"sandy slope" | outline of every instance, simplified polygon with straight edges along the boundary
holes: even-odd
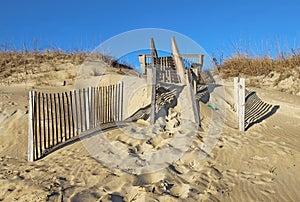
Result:
[[[287,94],[278,91],[255,89],[262,100],[281,106],[274,115],[260,123],[255,125],[245,132],[239,132],[237,128],[236,115],[223,100],[210,100],[216,106],[225,105],[226,117],[223,131],[219,137],[209,137],[207,131],[211,125],[212,110],[205,105],[201,104],[201,116],[204,131],[196,133],[187,152],[181,157],[161,170],[151,173],[137,175],[110,169],[92,158],[84,146],[84,142],[76,142],[47,156],[43,159],[32,163],[26,162],[27,138],[27,93],[24,86],[1,86],[0,93],[0,201],[62,201],[178,201],[300,201],[300,178],[299,174],[300,156],[300,97]],[[119,128],[101,133],[125,152],[133,150],[137,152],[158,151],[160,147],[168,142],[170,137],[166,136],[157,136],[149,141],[145,140],[139,140],[123,135]],[[226,82],[225,87],[227,101],[232,103],[232,83]],[[216,144],[210,152],[205,146],[208,142],[216,140]],[[72,86],[60,87],[62,91]],[[50,89],[46,85],[39,88]],[[130,102],[132,108],[137,106]],[[217,87],[213,93],[218,93]],[[141,96],[142,89],[137,95]],[[135,102],[139,102],[138,98]]]

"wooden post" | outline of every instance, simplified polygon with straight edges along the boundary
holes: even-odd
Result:
[[[34,130],[33,125],[34,127],[33,110],[34,106],[35,92],[33,91],[29,91],[29,98],[28,113],[29,117],[28,118],[28,160],[29,162],[33,162],[34,160],[34,146],[33,142]]]
[[[151,81],[152,87],[151,104],[150,122],[151,126],[152,125],[155,123],[156,107],[156,101],[155,103],[156,99],[156,68],[154,67],[152,67],[152,79]]]
[[[238,90],[239,88],[239,94],[238,105],[239,111],[238,109],[239,115],[238,113],[239,119],[238,119],[239,121],[239,127],[240,131],[245,131],[245,80],[244,78],[240,78],[239,86]]]
[[[238,92],[239,78],[238,77],[234,77],[234,109],[237,113],[238,98],[238,94],[239,90]]]

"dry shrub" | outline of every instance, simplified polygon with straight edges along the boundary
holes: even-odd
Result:
[[[242,75],[245,76],[258,76],[267,75],[271,72],[276,72],[281,74],[281,79],[287,78],[291,75],[293,68],[300,66],[300,52],[294,53],[287,56],[280,55],[282,56],[271,59],[272,58],[267,56],[265,57],[249,57],[245,55],[239,54],[240,55],[235,55],[225,60],[223,64],[219,66],[219,70],[223,78],[234,77]]]

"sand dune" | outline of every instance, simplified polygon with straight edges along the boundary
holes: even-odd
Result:
[[[149,137],[142,127],[150,127],[142,121],[123,129],[110,130],[81,141],[76,142],[50,154],[44,158],[32,163],[26,162],[27,142],[27,92],[24,86],[0,86],[0,201],[166,201],[300,201],[300,178],[299,174],[300,156],[299,142],[300,132],[300,97],[272,90],[252,89],[256,91],[262,100],[280,106],[276,113],[267,119],[251,127],[245,132],[238,132],[236,116],[228,103],[233,103],[233,87],[231,81],[226,81],[224,85],[225,89],[225,100],[211,100],[216,107],[223,105],[226,113],[225,122],[222,132],[219,137],[209,136],[208,132],[212,125],[212,120],[218,120],[223,112],[218,111],[214,112],[205,104],[201,104],[201,115],[203,131],[195,133],[184,154],[154,172],[148,172],[139,174],[124,170],[114,169],[96,160],[86,148],[86,141],[92,141],[102,136],[108,140],[125,154],[130,153],[140,155],[158,151],[170,142],[171,138],[168,133]],[[145,106],[148,102],[140,103],[138,98],[133,102],[128,102],[129,107],[128,116],[141,106]],[[146,134],[143,139],[135,139],[134,134]],[[139,97],[143,95],[145,88],[141,87],[137,93]],[[61,90],[72,88],[72,86],[55,86]],[[124,130],[132,131],[132,136],[124,136]],[[49,90],[49,86],[42,84],[39,88]],[[220,93],[216,88],[211,94]],[[156,161],[158,157],[152,156],[152,161]],[[159,126],[155,126],[154,130],[160,131]],[[182,135],[173,131],[171,135]],[[97,149],[101,149],[101,145],[96,145]],[[213,144],[212,148],[206,147]],[[184,134],[189,131],[185,129]]]

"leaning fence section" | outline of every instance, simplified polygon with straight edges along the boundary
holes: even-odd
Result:
[[[118,84],[106,86],[85,88],[67,92],[55,93],[48,93],[33,91],[29,91],[29,104],[28,137],[28,161],[31,162],[40,158],[57,146],[70,140],[78,137],[81,133],[97,127],[102,124],[121,121],[123,119],[122,115],[123,111],[123,84],[119,82]]]
[[[246,130],[254,124],[259,122],[273,113],[274,113],[274,106],[270,104],[264,102],[259,98],[255,92],[248,91],[245,87],[245,79],[236,77],[234,79],[234,107],[237,113],[237,118],[239,125],[239,129],[240,131],[244,131]]]

